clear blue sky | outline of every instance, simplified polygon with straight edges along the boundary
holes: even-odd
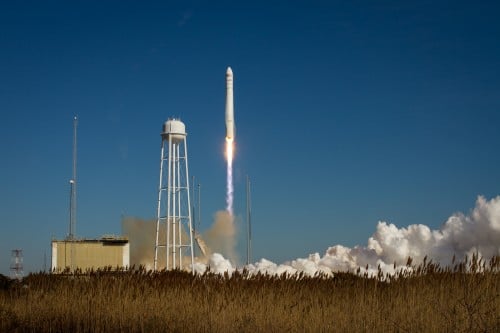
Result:
[[[469,212],[480,193],[489,198],[500,194],[500,9],[497,2],[427,1],[253,1],[249,2],[181,1],[3,1],[0,5],[0,224],[0,273],[9,275],[10,249],[23,248],[26,272],[43,268],[44,252],[50,264],[50,238],[64,238],[68,231],[69,183],[71,177],[72,117],[79,116],[78,167],[78,237],[92,237],[121,232],[121,214],[149,219],[155,216],[159,166],[161,124],[169,117],[178,116],[187,124],[190,171],[202,185],[202,230],[210,225],[214,212],[225,208],[224,109],[226,66],[232,66],[235,77],[235,118],[237,129],[235,167],[236,213],[244,217],[245,174],[252,179],[254,260],[264,257],[279,262],[320,252],[332,245],[364,245],[380,219],[402,226],[420,222],[436,229],[455,211]],[[240,243],[243,258],[245,245]]]

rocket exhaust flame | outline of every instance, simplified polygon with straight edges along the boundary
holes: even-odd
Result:
[[[233,215],[233,191],[234,193],[233,184],[232,168],[233,154],[233,139],[227,138],[226,136],[226,147],[227,169],[227,184],[226,205],[226,209],[231,216]]]

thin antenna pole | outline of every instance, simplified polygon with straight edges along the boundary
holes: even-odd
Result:
[[[77,194],[77,127],[78,121],[77,116],[74,116],[73,125],[74,129],[73,142],[73,163],[72,178],[70,181],[71,192],[70,205],[70,227],[69,238],[71,243],[70,246],[70,257],[71,259],[70,266],[71,272],[76,268],[75,263],[75,254],[74,241],[76,237],[76,230]]]
[[[247,174],[246,181],[246,197],[247,219],[247,265],[249,265],[251,261],[251,199],[250,184],[250,180],[248,175]]]
[[[193,199],[192,202],[192,206],[191,208],[192,216],[193,234],[196,235],[196,223],[197,217],[195,213],[197,208],[195,199],[194,199],[196,194],[195,181],[195,176],[192,176],[191,179],[191,188],[190,190],[192,194]]]
[[[77,127],[78,121],[77,116],[74,117],[73,126],[74,133],[73,138],[73,159],[72,178],[70,181],[71,192],[70,203],[70,222],[69,239],[74,240],[76,233],[76,217],[77,205],[76,201],[77,197],[77,191],[76,187],[77,179]]]
[[[68,240],[72,239],[72,232],[73,212],[73,186],[74,182],[73,179],[70,179],[69,184],[70,182],[69,201],[69,216],[68,233],[67,238]]]
[[[252,209],[251,190],[251,183],[249,179],[249,182],[249,224],[249,244],[250,254],[249,258],[251,262],[253,260],[252,257]]]
[[[198,218],[197,223],[198,221],[198,227],[200,227],[201,223],[201,185],[202,184],[198,183]]]

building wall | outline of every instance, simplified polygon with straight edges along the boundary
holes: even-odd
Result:
[[[101,268],[110,266],[114,268],[119,267],[129,267],[129,245],[128,241],[122,241],[82,240],[66,241],[52,241],[52,270],[61,271],[67,268],[74,269],[78,268],[84,270]],[[74,262],[72,264],[72,258],[74,258]]]

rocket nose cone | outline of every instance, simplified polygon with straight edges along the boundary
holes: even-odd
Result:
[[[232,77],[233,73],[231,67],[228,67],[226,73],[226,75],[231,75]]]

